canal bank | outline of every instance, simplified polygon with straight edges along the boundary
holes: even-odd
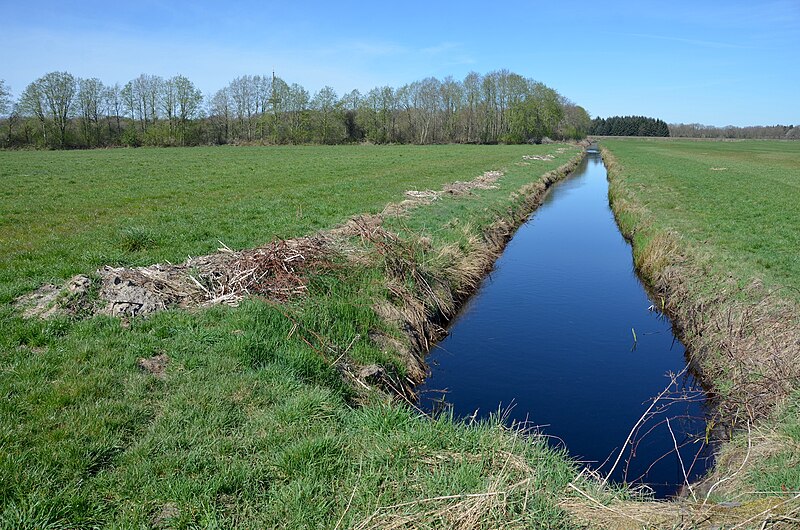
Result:
[[[659,498],[676,494],[681,486],[704,475],[711,458],[707,444],[703,392],[686,370],[685,350],[672,334],[671,324],[649,297],[634,271],[630,246],[620,233],[608,204],[606,171],[599,153],[591,149],[575,171],[552,187],[535,213],[518,229],[492,271],[449,328],[449,335],[434,347],[428,360],[432,372],[420,390],[422,407],[429,411],[446,406],[461,418],[482,418],[499,411],[509,424],[523,425],[549,437],[592,471],[615,482],[647,487]]]

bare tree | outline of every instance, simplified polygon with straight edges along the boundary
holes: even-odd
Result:
[[[177,111],[176,115],[180,129],[181,140],[181,144],[185,146],[187,127],[191,120],[195,119],[200,112],[203,97],[201,91],[187,78],[181,75],[172,78],[170,81],[174,87],[177,106]]]
[[[257,117],[259,139],[264,142],[266,138],[269,125],[270,116],[269,113],[272,110],[273,88],[272,78],[268,76],[255,76],[255,84],[258,119]]]
[[[44,101],[44,97],[39,82],[35,81],[27,86],[21,95],[18,105],[20,112],[23,116],[34,116],[39,122],[41,129],[44,144],[48,145],[48,127],[47,118],[45,112],[46,103]]]
[[[177,109],[177,89],[174,77],[164,80],[160,85],[160,93],[159,104],[162,115],[167,120],[168,126],[168,143],[174,143],[174,134],[176,129]]]
[[[20,107],[24,112],[34,116],[40,121],[45,144],[48,143],[47,127],[50,123],[59,134],[59,147],[66,147],[66,132],[73,109],[77,87],[77,81],[72,75],[66,72],[50,72],[27,86],[20,99]]]
[[[570,139],[576,139],[584,138],[589,132],[592,125],[591,118],[588,113],[583,107],[576,105],[566,98],[562,98],[561,103],[563,110],[563,117],[558,127],[558,134],[561,138]]]
[[[77,104],[80,118],[81,130],[87,146],[92,147],[100,144],[100,113],[104,96],[105,88],[102,82],[96,78],[81,79],[78,84]]]
[[[13,129],[17,121],[17,116],[12,112],[12,105],[11,90],[6,84],[4,80],[0,80],[0,118],[4,116],[8,116],[7,122],[7,131],[6,138],[4,142],[5,146],[11,143]]]
[[[121,135],[121,121],[124,105],[122,94],[122,90],[118,83],[111,86],[106,86],[103,96],[104,100],[105,111],[108,121],[109,132],[111,135],[111,128],[112,118],[116,123],[116,136]]]
[[[239,125],[239,129],[238,133],[242,139],[249,141],[253,140],[255,117],[257,113],[258,98],[258,92],[256,82],[253,76],[246,75],[237,78],[232,81],[229,86],[229,92],[233,105],[234,114]]]
[[[442,112],[441,122],[442,128],[442,136],[441,140],[449,142],[456,142],[460,140],[461,135],[459,129],[459,117],[464,106],[464,87],[458,82],[448,75],[441,84],[440,93]]]
[[[308,121],[308,112],[310,101],[309,93],[299,84],[293,83],[289,88],[286,104],[286,108],[288,115],[288,130],[290,140],[294,143],[302,143],[307,141],[306,132],[306,128]]]
[[[395,99],[400,115],[400,121],[401,135],[409,141],[413,141],[417,136],[418,115],[417,110],[418,105],[419,85],[418,81],[400,87],[395,93]]]
[[[317,131],[317,138],[322,144],[336,143],[340,142],[345,134],[343,121],[341,118],[341,107],[339,106],[338,97],[333,88],[325,85],[314,97],[311,101],[311,108],[316,111],[315,117],[316,117],[315,127]]]
[[[209,103],[209,116],[212,124],[217,133],[217,143],[227,143],[230,139],[230,125],[232,117],[232,104],[228,86],[215,92]]]
[[[431,143],[436,141],[436,120],[441,107],[440,102],[440,91],[441,83],[434,77],[429,77],[418,83],[418,104],[419,124],[418,133],[419,135],[417,140],[419,144]]]
[[[163,80],[158,76],[142,74],[134,80],[128,82],[123,89],[123,98],[128,107],[132,119],[138,119],[143,132],[147,131],[149,125],[157,122],[161,91],[161,87]]]
[[[481,92],[482,80],[480,75],[475,72],[470,72],[465,78],[463,82],[465,102],[466,122],[466,142],[470,143],[478,141],[477,131],[479,127],[477,123],[478,119],[479,108],[481,100]]]
[[[66,147],[66,132],[73,109],[77,87],[77,79],[67,72],[51,72],[37,80],[49,113],[59,134],[61,148]]]

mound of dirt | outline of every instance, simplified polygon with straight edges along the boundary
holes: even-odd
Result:
[[[46,284],[35,291],[17,298],[14,303],[15,307],[22,310],[24,317],[29,318],[35,317],[48,318],[64,314],[73,314],[73,311],[67,308],[76,309],[74,306],[75,302],[82,302],[86,297],[93,281],[86,275],[77,275],[70,279],[65,285],[60,287],[52,284]]]
[[[25,317],[49,318],[59,315],[69,316],[99,314],[121,317],[144,315],[174,307],[186,308],[211,306],[217,304],[237,305],[245,296],[258,295],[281,302],[306,291],[305,270],[328,262],[326,258],[348,237],[371,239],[380,232],[383,219],[390,216],[399,216],[421,205],[430,204],[446,194],[463,195],[477,189],[493,189],[503,173],[499,171],[488,171],[470,181],[446,184],[441,191],[425,190],[408,190],[402,202],[390,204],[379,214],[357,216],[340,226],[314,236],[287,240],[277,240],[265,246],[235,252],[223,245],[217,253],[188,259],[180,264],[156,264],[146,267],[127,268],[106,266],[98,270],[94,279],[83,275],[75,276],[62,287],[50,284],[17,299],[15,305],[23,311]]]

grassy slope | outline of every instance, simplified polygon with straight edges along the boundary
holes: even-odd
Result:
[[[500,188],[464,198],[450,198],[414,213],[407,224],[440,225],[433,246],[459,242],[466,245],[509,203],[509,193],[575,155],[574,150],[551,161],[518,166],[522,155],[553,151],[547,147],[327,147],[135,150],[76,152],[0,152],[2,234],[0,249],[0,526],[48,528],[89,526],[320,527],[384,526],[389,522],[440,525],[480,513],[483,526],[570,526],[554,499],[574,476],[573,466],[539,441],[515,437],[493,424],[467,427],[445,418],[432,422],[380,399],[357,409],[348,404],[351,393],[328,362],[305,344],[282,312],[287,311],[339,350],[352,343],[350,355],[359,362],[392,362],[393,357],[368,340],[369,331],[386,327],[371,310],[375,298],[385,295],[380,269],[367,265],[333,269],[313,279],[309,297],[278,308],[258,301],[194,312],[169,311],[123,325],[115,319],[24,321],[10,307],[11,298],[40,284],[109,263],[142,264],[209,252],[219,239],[236,248],[329,227],[356,213],[380,211],[386,202],[400,200],[404,189],[439,188],[444,181],[469,180],[488,169],[508,169]],[[161,353],[171,357],[164,380],[139,371],[137,359]],[[477,493],[490,495],[417,502],[426,498]]]
[[[708,273],[692,278],[690,288],[696,293],[726,292],[731,281],[743,288],[758,279],[781,297],[797,300],[800,296],[800,261],[797,257],[800,241],[800,142],[704,142],[682,141],[602,140],[620,164],[612,179],[612,192],[634,205],[616,209],[623,228],[635,234],[634,251],[641,252],[652,238],[667,231],[680,233],[683,253]],[[800,424],[797,413],[800,391],[796,390],[767,423],[762,423],[753,435],[754,449],[740,489],[767,492],[800,491]],[[748,450],[743,433],[725,449],[721,463],[730,473],[738,468]],[[746,288],[736,294],[745,305],[758,302]],[[797,345],[788,344],[783,347],[797,349]],[[751,354],[762,356],[756,348]],[[760,347],[769,348],[763,341]]]

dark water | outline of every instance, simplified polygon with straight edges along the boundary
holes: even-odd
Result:
[[[421,389],[421,405],[428,410],[440,408],[442,398],[458,417],[484,417],[503,409],[509,422],[526,422],[551,438],[553,444],[564,444],[572,456],[607,474],[635,424],[658,394],[671,384],[670,372],[677,374],[685,369],[684,346],[674,338],[669,321],[655,309],[633,269],[631,247],[619,232],[608,204],[606,172],[599,154],[591,151],[572,176],[555,186],[537,212],[517,232],[490,275],[450,328],[450,335],[434,349],[428,359],[432,373]],[[652,411],[657,413],[640,426],[610,479],[648,484],[659,498],[675,494],[684,480],[682,467],[688,471],[690,481],[703,473],[709,463],[701,451],[705,434],[703,395],[690,376],[683,375]],[[679,445],[683,466],[674,449]]]

